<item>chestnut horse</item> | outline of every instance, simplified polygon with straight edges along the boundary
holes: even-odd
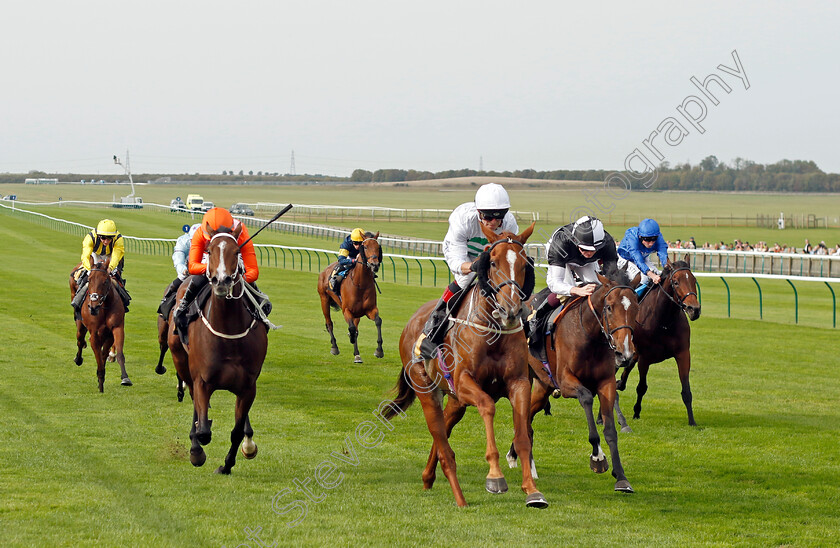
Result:
[[[186,382],[194,404],[194,411],[190,436],[191,441],[190,460],[194,466],[202,466],[207,458],[202,447],[211,441],[211,421],[208,416],[210,398],[217,389],[228,390],[236,396],[235,409],[235,423],[230,435],[231,446],[223,464],[215,473],[229,474],[235,464],[237,448],[242,441],[242,454],[248,459],[256,457],[257,448],[252,439],[253,433],[249,420],[249,411],[256,396],[256,385],[267,350],[267,329],[264,323],[253,318],[243,299],[245,282],[240,261],[240,251],[237,241],[243,225],[238,225],[233,231],[223,228],[218,231],[208,230],[211,239],[207,247],[208,259],[206,275],[209,279],[211,288],[210,296],[200,312],[199,319],[189,325],[188,332],[189,345],[185,347],[176,333],[170,316],[168,342],[177,374]],[[183,297],[187,284],[178,289],[178,300]]]
[[[467,288],[459,311],[449,320],[452,326],[438,350],[437,359],[426,361],[414,354],[415,343],[437,301],[426,302],[410,319],[400,338],[400,354],[404,366],[397,384],[396,408],[403,410],[419,397],[433,442],[428,461],[422,475],[424,489],[430,489],[434,483],[438,460],[449,482],[458,506],[467,506],[457,477],[455,456],[448,439],[455,425],[464,416],[466,405],[476,406],[483,420],[486,432],[486,459],[490,466],[484,487],[494,495],[508,490],[500,465],[494,430],[495,402],[505,396],[513,407],[514,443],[520,454],[531,456],[531,444],[527,423],[531,389],[528,368],[528,351],[521,320],[524,301],[530,296],[534,286],[534,268],[524,251],[524,244],[535,228],[533,224],[519,235],[507,232],[497,235],[482,225],[482,231],[491,244],[473,265],[478,275],[477,285]],[[549,504],[536,487],[530,468],[523,467],[522,484],[528,506],[544,508]],[[398,411],[390,407],[384,414],[390,418]],[[448,395],[446,409],[442,409],[443,395]]]
[[[598,279],[601,284],[589,298],[577,298],[568,302],[551,336],[546,338],[546,350],[551,376],[537,357],[531,356],[529,362],[535,379],[530,408],[529,433],[533,441],[532,419],[541,410],[546,409],[551,393],[577,399],[583,408],[589,429],[589,440],[591,444],[590,467],[595,473],[605,473],[609,468],[609,464],[602,450],[593,410],[594,395],[599,396],[600,414],[604,424],[604,437],[608,444],[613,462],[613,475],[616,479],[615,490],[630,493],[634,492],[625,475],[617,447],[617,434],[613,412],[616,399],[615,368],[627,366],[635,358],[634,327],[638,306],[636,294],[629,285],[621,285],[599,274]],[[518,449],[513,444],[507,456],[510,467],[515,467]],[[530,466],[536,476],[535,465],[531,459]]]
[[[86,344],[86,334],[90,332],[90,342],[97,365],[98,388],[100,392],[104,392],[105,362],[117,360],[121,369],[121,385],[126,386],[132,385],[125,368],[125,359],[123,351],[125,335],[124,327],[125,309],[123,302],[115,286],[118,282],[110,276],[108,271],[110,257],[91,254],[91,269],[89,274],[87,294],[81,308],[81,319],[76,321],[78,350],[74,362],[77,366],[83,364],[82,351]],[[75,296],[76,282],[74,274],[81,264],[71,272],[70,279],[71,294]],[[109,354],[113,355],[113,359],[109,359]]]
[[[339,289],[340,295],[328,288],[330,276],[337,263],[332,263],[319,275],[317,289],[320,296],[322,312],[326,321],[325,325],[331,339],[331,354],[338,355],[339,351],[334,334],[330,311],[331,307],[341,311],[348,326],[348,334],[354,350],[354,363],[363,363],[358,346],[358,325],[362,316],[366,316],[375,323],[377,330],[377,348],[374,353],[375,357],[380,358],[384,356],[381,328],[382,323],[377,306],[375,275],[382,263],[382,251],[378,241],[379,233],[366,232],[354,265],[347,271]]]
[[[696,291],[696,280],[689,266],[689,257],[687,253],[684,260],[671,263],[663,269],[661,282],[651,290],[642,300],[635,328],[635,340],[637,344],[638,358],[639,380],[633,418],[639,419],[642,399],[647,390],[647,375],[650,365],[673,357],[676,361],[681,384],[681,396],[687,411],[689,425],[696,426],[692,405],[692,396],[689,379],[691,361],[690,350],[690,326],[684,314],[692,321],[700,317],[701,308]],[[632,364],[622,374],[617,386],[619,391],[625,389],[628,376],[633,368]]]

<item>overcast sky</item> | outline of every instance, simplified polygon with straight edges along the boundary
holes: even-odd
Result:
[[[677,145],[660,143],[659,151],[669,163],[697,162],[711,154],[728,163],[737,156],[764,164],[786,159],[812,159],[825,171],[840,172],[840,155],[836,135],[840,127],[839,2],[692,2],[690,7],[676,2],[440,1],[276,1],[16,1],[6,3],[0,53],[3,84],[0,88],[0,171],[122,173],[110,158],[130,150],[133,173],[221,173],[224,169],[288,173],[293,149],[296,172],[347,176],[355,169],[399,168],[437,171],[465,168],[493,170],[616,169],[670,116],[688,131]],[[676,110],[690,95],[701,98],[707,109],[701,133]],[[731,88],[730,93],[710,82],[716,106],[688,80],[694,75],[701,81],[714,72]],[[750,85],[717,67],[736,69],[735,50]],[[701,107],[688,101],[687,114],[699,117]]]

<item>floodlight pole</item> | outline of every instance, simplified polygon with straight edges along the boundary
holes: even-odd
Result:
[[[127,148],[126,153],[126,161],[124,165],[121,161],[120,158],[115,155],[113,157],[114,163],[123,167],[124,167],[125,172],[129,179],[131,187],[131,194],[126,198],[133,198],[135,194],[133,180],[130,169],[130,160],[129,151]]]

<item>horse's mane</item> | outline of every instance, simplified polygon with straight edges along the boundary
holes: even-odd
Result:
[[[605,267],[603,275],[611,281],[619,285],[630,286],[632,285],[632,281],[630,278],[626,268],[619,269],[615,263],[608,263]]]

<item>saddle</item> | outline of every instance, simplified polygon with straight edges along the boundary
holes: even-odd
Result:
[[[259,291],[255,285],[245,283],[246,290],[253,296],[259,307],[258,310],[249,298],[245,298],[244,301],[249,314],[256,320],[265,323],[269,329],[277,329],[267,318],[273,308],[271,303],[267,296]],[[183,323],[184,329],[177,329],[177,332],[184,346],[188,346],[188,326],[198,318],[206,303],[210,296],[211,286],[208,284],[201,288],[184,313],[185,318]]]

